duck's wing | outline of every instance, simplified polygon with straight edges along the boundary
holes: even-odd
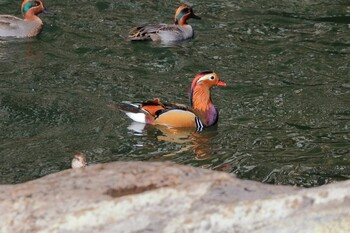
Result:
[[[134,103],[130,102],[123,102],[115,107],[122,111],[128,116],[128,117],[137,122],[143,123],[164,125],[169,127],[180,128],[195,128],[198,130],[203,130],[203,125],[192,109],[182,104],[166,103],[161,102],[157,97],[156,99],[150,100],[143,102]]]
[[[134,121],[142,123],[154,124],[154,119],[158,111],[166,109],[166,106],[162,103],[161,103],[159,99],[152,99],[154,100],[150,100],[143,102],[133,102],[125,101],[118,105],[115,105],[115,109],[116,108],[123,112]]]
[[[155,24],[151,25],[145,25],[137,27],[131,29],[127,38],[127,40],[131,41],[132,40],[150,40],[157,41],[161,40],[160,36],[158,36],[162,33],[169,33],[177,35],[182,35],[182,31],[177,25],[159,24]]]
[[[132,28],[129,32],[127,39],[128,40],[152,40],[151,35],[153,34],[157,34],[162,28],[166,27],[166,24],[153,24],[151,25],[144,25]]]
[[[134,107],[134,111],[141,111],[146,112],[156,118],[159,113],[159,111],[166,111],[172,109],[180,109],[192,111],[191,109],[186,106],[182,104],[172,103],[168,103],[160,102],[162,101],[158,98],[154,98],[153,100],[144,101],[144,102],[133,103],[127,102],[123,102],[125,105],[125,103],[130,107]]]
[[[119,104],[114,106],[116,108],[124,112],[131,112],[135,113],[144,112],[152,115],[155,116],[155,112],[161,109],[165,109],[166,108],[164,104],[160,102],[160,101],[157,97],[156,99],[150,100],[143,102],[137,102],[123,101],[123,102]]]
[[[19,26],[18,25],[23,22],[23,20],[17,17],[10,15],[0,15],[0,30],[15,30],[19,28]]]

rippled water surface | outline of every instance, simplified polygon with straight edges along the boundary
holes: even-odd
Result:
[[[295,184],[309,187],[350,178],[350,1],[222,1],[194,1],[194,12],[203,19],[190,21],[196,31],[195,39],[171,45],[152,43],[126,43],[122,37],[131,27],[149,22],[171,22],[176,8],[181,2],[165,1],[74,1],[59,1],[45,0],[47,8],[55,12],[55,16],[40,15],[46,25],[42,34],[34,39],[0,40],[0,183],[19,183],[69,168],[72,155],[77,151],[85,152],[91,164],[115,161],[169,161],[233,173],[242,178],[277,184]],[[164,101],[188,103],[187,93],[194,74],[204,69],[213,69],[227,83],[228,87],[212,88],[213,101],[221,111],[218,126],[199,133],[178,131],[147,126],[142,130],[110,105],[125,100],[136,101],[161,97]],[[20,15],[20,3],[8,0],[0,0],[0,14]]]

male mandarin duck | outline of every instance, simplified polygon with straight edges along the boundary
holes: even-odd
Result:
[[[156,24],[139,26],[134,28],[130,30],[127,40],[132,41],[148,40],[157,41],[168,42],[179,41],[188,39],[193,38],[194,32],[191,25],[187,24],[187,20],[191,18],[197,19],[201,19],[199,16],[195,15],[191,6],[185,5],[181,5],[176,11],[174,19],[174,24],[168,25],[170,24]]]
[[[173,128],[194,128],[198,131],[204,130],[203,128],[211,126],[217,123],[219,115],[217,110],[212,101],[210,90],[213,86],[226,86],[226,83],[220,80],[217,74],[211,71],[203,71],[196,75],[191,85],[189,94],[190,106],[186,106],[181,104],[176,104],[162,103],[158,98],[144,102],[137,103],[124,102],[117,107],[122,111],[125,112],[127,116],[137,122],[155,125],[161,125]]]
[[[43,4],[42,0],[24,0],[21,7],[21,11],[24,19],[21,19],[15,16],[9,15],[0,15],[0,37],[14,37],[18,38],[33,37],[37,35],[41,32],[43,25],[42,21],[37,15],[41,13],[48,13]]]

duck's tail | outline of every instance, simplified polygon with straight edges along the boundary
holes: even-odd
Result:
[[[111,107],[118,109],[123,112],[130,118],[134,121],[142,123],[147,123],[146,120],[146,116],[147,112],[145,112],[142,108],[142,104],[140,103],[134,103],[126,101],[121,102],[123,103],[117,104],[115,104]]]

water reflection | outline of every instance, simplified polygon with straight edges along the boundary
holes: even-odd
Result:
[[[202,132],[197,132],[192,129],[174,128],[170,128],[163,126],[151,126],[155,129],[161,134],[157,134],[156,139],[158,141],[162,141],[171,143],[175,143],[182,146],[180,148],[172,152],[162,154],[161,157],[166,158],[170,158],[179,155],[183,153],[194,153],[194,160],[204,160],[209,159],[212,157],[214,150],[213,143],[213,139],[218,133],[214,126],[212,129],[208,129]],[[148,130],[145,124],[136,122],[132,122],[127,128],[133,135],[138,136],[147,136]],[[136,146],[142,146],[138,142]],[[150,137],[148,140],[152,140]]]
[[[185,41],[177,41],[159,42],[153,42],[155,41],[150,42],[152,46],[152,47],[167,48],[177,48],[182,49],[186,48],[192,44],[194,42],[191,40],[187,40]]]

